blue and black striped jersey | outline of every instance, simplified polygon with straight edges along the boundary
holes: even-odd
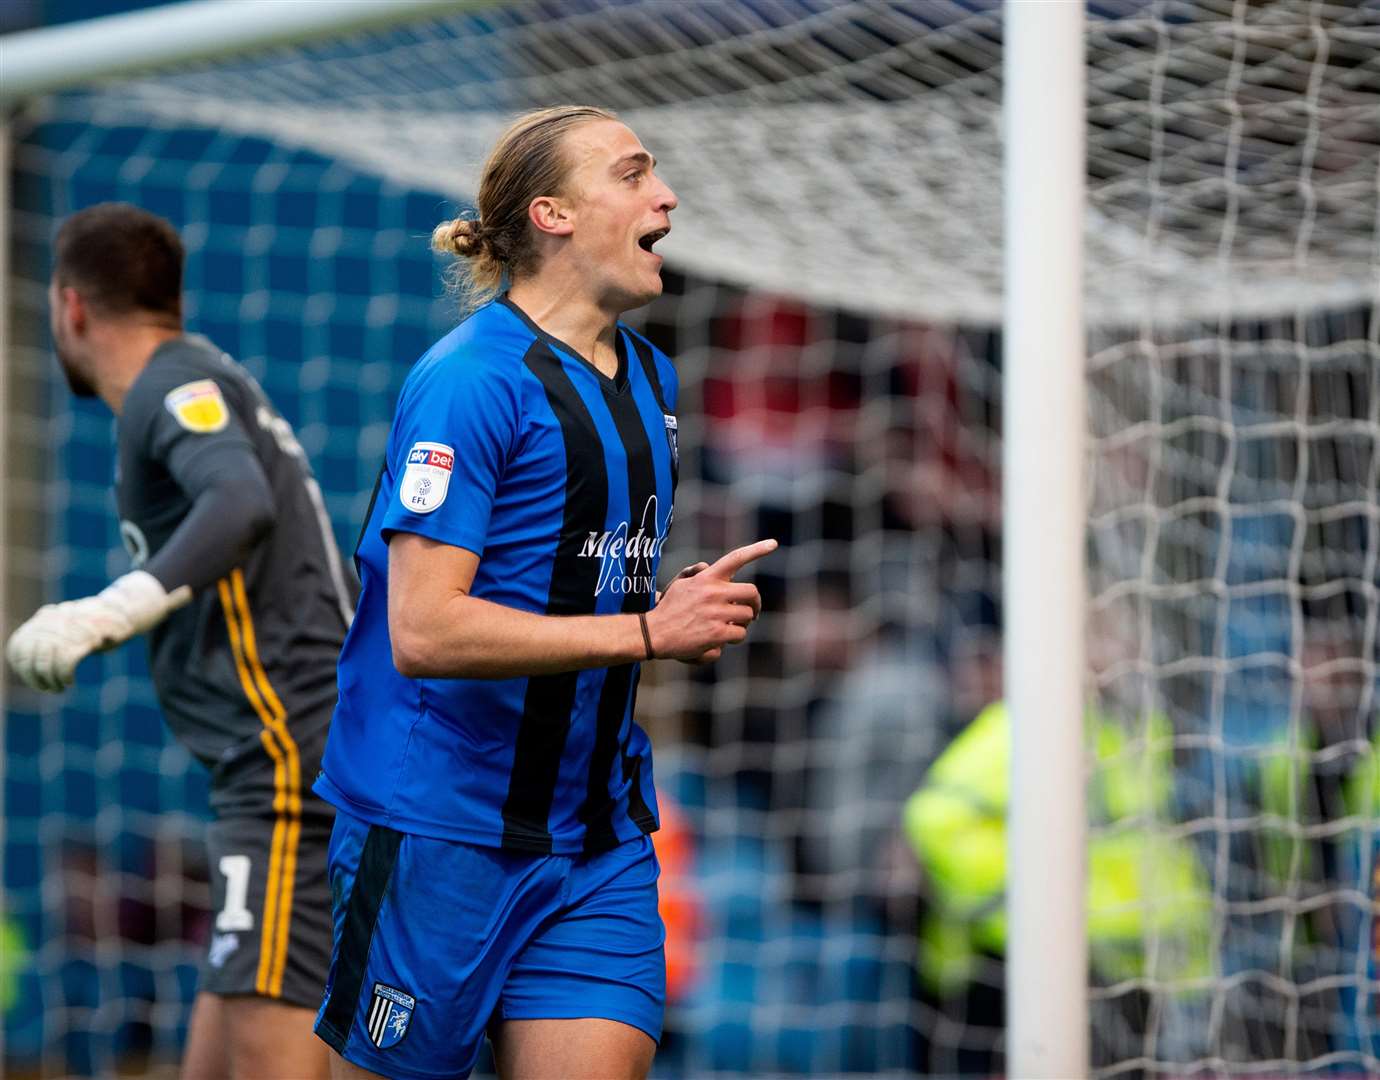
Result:
[[[377,491],[356,554],[362,582],[360,605],[340,658],[338,704],[317,790],[327,800],[370,822],[415,833],[542,854],[603,850],[658,827],[648,738],[632,720],[639,665],[500,680],[405,678],[392,663],[387,617],[388,538],[401,530],[472,551],[480,557],[471,595],[517,609],[556,616],[646,611],[653,601],[658,563],[671,521],[676,472],[676,376],[669,359],[632,331],[618,327],[618,375],[610,380],[567,345],[543,332],[505,295],[475,312],[417,362],[402,390]]]

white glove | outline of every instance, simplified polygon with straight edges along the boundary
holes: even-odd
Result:
[[[90,653],[115,646],[159,623],[167,614],[191,599],[191,589],[184,585],[168,593],[152,574],[137,570],[122,576],[96,596],[42,607],[9,637],[5,656],[20,679],[34,689],[59,692],[72,684],[76,665]]]

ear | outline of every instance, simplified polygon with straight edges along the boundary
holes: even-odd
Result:
[[[553,236],[567,236],[573,232],[574,226],[569,207],[560,199],[548,196],[542,196],[533,200],[529,205],[529,218],[539,232]]]
[[[84,335],[89,327],[90,313],[80,293],[73,286],[61,286],[60,290],[63,318],[73,332],[79,335]]]

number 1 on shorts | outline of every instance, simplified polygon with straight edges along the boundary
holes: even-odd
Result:
[[[224,855],[219,862],[219,870],[226,880],[226,895],[224,907],[216,916],[215,927],[218,932],[236,932],[252,930],[254,923],[253,913],[246,907],[251,861],[248,855]]]

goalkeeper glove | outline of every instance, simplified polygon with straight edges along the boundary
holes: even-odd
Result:
[[[92,652],[109,649],[152,627],[191,598],[191,588],[183,584],[169,594],[153,575],[138,569],[119,578],[95,596],[42,607],[10,636],[5,651],[10,665],[23,682],[34,689],[59,692],[72,684],[76,665]]]

